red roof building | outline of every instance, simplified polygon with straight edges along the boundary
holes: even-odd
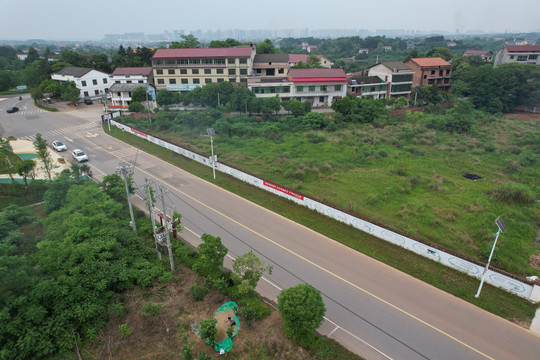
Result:
[[[500,48],[496,53],[494,63],[494,67],[498,66],[505,63],[514,63],[531,64],[540,66],[540,45],[511,45]]]
[[[440,90],[448,92],[450,89],[450,79],[452,70],[450,63],[439,57],[432,58],[413,58],[405,63],[410,69],[414,71],[414,74],[412,83],[413,87],[420,86],[429,86],[437,84]]]
[[[467,50],[463,55],[464,57],[475,56],[479,56],[485,61],[491,63],[493,59],[493,54],[491,51],[487,50]]]
[[[347,79],[345,74],[342,69],[323,69],[317,68],[315,69],[290,69],[288,76],[289,80],[296,84],[297,83],[329,83],[327,82],[347,84]]]

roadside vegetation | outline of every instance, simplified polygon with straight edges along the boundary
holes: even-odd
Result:
[[[239,256],[233,263],[233,271],[223,271],[223,260],[228,250],[217,237],[205,233],[197,250],[180,240],[172,240],[176,271],[171,273],[166,255],[160,263],[155,253],[151,220],[139,212],[136,219],[139,236],[135,236],[128,224],[129,214],[125,200],[124,184],[118,175],[107,175],[100,184],[81,177],[77,165],[48,182],[36,181],[26,187],[21,184],[11,184],[0,187],[0,195],[34,201],[30,206],[0,203],[0,297],[0,315],[3,325],[0,329],[0,359],[74,359],[112,357],[125,359],[156,358],[213,359],[219,356],[211,346],[204,343],[208,334],[215,333],[219,341],[231,334],[218,332],[227,324],[217,324],[213,319],[218,306],[232,299],[237,302],[242,325],[229,356],[235,359],[334,359],[361,359],[332,340],[319,337],[313,330],[320,325],[313,323],[310,334],[311,341],[300,346],[287,338],[279,313],[261,300],[254,290],[261,276],[273,270],[251,252]],[[308,303],[289,301],[289,308],[294,307],[301,313]]]

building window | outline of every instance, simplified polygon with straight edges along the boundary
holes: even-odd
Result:
[[[199,59],[189,59],[189,64],[200,64],[201,60]]]
[[[447,69],[446,71],[446,75],[449,75],[450,73],[450,69]]]
[[[325,101],[325,97],[324,96],[320,96],[319,98],[319,102],[322,103],[326,102]]]
[[[427,75],[424,75],[423,78],[426,79],[427,79]]]
[[[158,75],[162,75],[163,74],[163,70],[162,69],[158,69],[157,71],[156,69],[156,74]]]
[[[174,75],[175,74],[175,70],[173,69],[168,69],[168,74],[170,75]]]
[[[211,69],[204,69],[204,74],[211,74]]]
[[[224,79],[222,78],[218,78],[217,81],[219,83],[224,82]]]
[[[157,79],[157,83],[160,84],[164,84],[164,79]]]
[[[193,80],[193,84],[200,84],[200,80],[198,78],[194,78]]]
[[[223,74],[224,73],[224,69],[216,69],[216,73],[219,74]]]
[[[115,81],[116,84],[120,84],[120,81],[118,80]]]
[[[247,75],[247,69],[240,69],[240,75]]]
[[[190,64],[188,63],[190,62],[186,59],[179,59],[181,60],[177,60],[177,64],[184,65]]]
[[[180,74],[184,74],[183,75],[187,74],[187,69],[180,69]]]
[[[139,80],[138,83],[144,83],[144,81],[143,80]]]
[[[213,60],[211,59],[203,59],[202,62],[204,64],[212,64],[213,62]]]
[[[259,74],[261,73],[261,69],[256,69],[256,73]]]
[[[99,90],[95,90],[95,95],[99,95]]]
[[[129,84],[133,82],[131,80],[127,80],[126,83],[130,83]]]
[[[538,55],[529,55],[528,58],[530,60],[536,60],[538,57]]]
[[[103,84],[107,84],[107,79],[105,78],[103,78]]]
[[[227,63],[230,64],[235,64],[236,60],[235,62],[236,59],[232,58],[228,58],[230,59],[227,59]]]
[[[510,58],[511,60],[514,59],[514,55],[510,55]]]
[[[303,92],[303,86],[297,86],[297,92]]]
[[[199,69],[192,69],[192,74],[195,74],[193,75],[198,74],[199,74]]]
[[[169,84],[176,84],[176,79],[169,79]]]
[[[320,88],[321,91],[327,91],[327,86],[325,85],[321,85]]]
[[[342,85],[335,85],[334,88],[335,91],[341,91],[342,87]]]
[[[205,84],[207,84],[212,83],[212,79],[210,78],[205,78]]]
[[[314,92],[315,90],[315,86],[309,86],[308,89],[309,92]]]
[[[435,75],[435,70],[431,70],[431,75]]]
[[[98,85],[97,79],[93,79],[93,81],[92,79],[93,85]]]
[[[183,78],[182,80],[181,78],[181,83],[184,84],[188,84],[188,79]]]
[[[214,64],[225,64],[225,59],[214,59]]]
[[[527,55],[520,55],[517,57],[517,61],[527,61],[528,57]]]
[[[86,81],[81,81],[81,86],[85,87],[86,85],[87,87]]]
[[[88,97],[89,95],[88,91],[85,91],[84,94],[85,97]]]
[[[236,73],[235,69],[228,69],[228,74],[231,75],[235,75]]]
[[[284,68],[279,68],[278,71],[279,74],[284,74]]]
[[[240,64],[247,64],[247,58],[240,58],[239,61]]]
[[[233,83],[234,82],[237,80],[234,78],[229,78],[229,82]]]

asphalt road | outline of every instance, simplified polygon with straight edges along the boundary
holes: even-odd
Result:
[[[309,283],[321,291],[327,308],[326,320],[318,331],[339,341],[353,351],[369,359],[536,359],[540,357],[540,337],[525,329],[495,316],[310,230],[170,165],[104,134],[99,127],[99,108],[94,106],[67,113],[54,113],[38,114],[38,119],[27,117],[33,114],[5,114],[5,109],[0,116],[0,136],[32,137],[39,130],[49,142],[58,139],[66,142],[69,148],[80,147],[88,153],[95,178],[100,178],[105,174],[113,173],[118,165],[128,163],[135,164],[134,180],[141,188],[145,178],[162,183],[168,190],[166,198],[183,216],[182,220],[186,228],[182,236],[195,245],[203,233],[220,236],[231,258],[252,250],[264,261],[274,266],[273,274],[259,283],[258,292],[273,301],[281,290],[302,282]],[[9,99],[0,102],[0,109],[4,108],[4,102],[14,101]]]

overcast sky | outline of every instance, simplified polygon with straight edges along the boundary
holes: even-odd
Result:
[[[88,0],[0,0],[0,40],[22,40],[33,39],[56,40],[101,40],[105,34],[120,34],[128,32],[143,32],[147,34],[157,34],[172,30],[281,29],[365,29],[373,31],[379,29],[400,29],[430,31],[445,31],[453,33],[458,29],[462,34],[473,31],[494,32],[527,32],[540,31],[540,0],[517,0],[513,1],[491,0],[414,0],[410,1],[396,0],[372,1],[352,0],[296,0],[281,2],[253,0],[205,0],[197,1],[175,0]]]

